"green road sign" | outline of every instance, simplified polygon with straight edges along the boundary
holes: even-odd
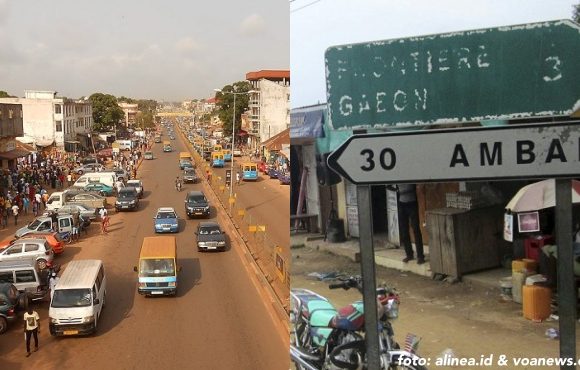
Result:
[[[334,129],[373,128],[400,126],[532,117],[569,115],[580,108],[580,25],[568,20],[547,22],[459,32],[331,47],[325,52],[327,93],[330,123]]]

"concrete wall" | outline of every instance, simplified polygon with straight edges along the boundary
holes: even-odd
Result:
[[[260,137],[261,143],[265,141],[288,128],[290,123],[289,106],[289,98],[290,90],[289,86],[284,86],[264,79],[259,81],[260,99]]]

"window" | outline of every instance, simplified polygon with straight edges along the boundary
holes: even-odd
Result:
[[[34,282],[36,281],[33,270],[23,270],[21,271],[17,271],[15,272],[16,278],[16,283],[21,283]]]
[[[25,252],[29,252],[38,251],[39,249],[39,245],[37,244],[25,244]]]
[[[5,272],[0,272],[0,283],[14,283],[13,271],[7,271]]]
[[[13,246],[7,249],[6,253],[4,254],[9,255],[20,253],[21,253],[22,248],[21,245],[16,245],[18,246]]]
[[[56,121],[56,131],[58,132],[62,132],[62,121],[58,120],[60,121]]]
[[[57,114],[61,114],[62,112],[62,106],[60,104],[56,104],[58,105],[55,105],[55,113]]]

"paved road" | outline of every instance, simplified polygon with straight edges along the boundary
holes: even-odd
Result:
[[[42,319],[41,350],[26,359],[20,323],[11,327],[8,332],[0,337],[0,369],[7,369],[105,369],[288,369],[288,349],[271,314],[251,279],[238,253],[233,249],[220,253],[200,253],[195,249],[193,232],[198,220],[186,220],[183,203],[186,192],[177,193],[174,189],[174,180],[178,173],[178,152],[185,149],[179,139],[174,142],[176,149],[173,153],[162,153],[160,143],[152,148],[157,159],[143,162],[138,176],[144,181],[145,195],[138,212],[112,214],[109,235],[97,235],[98,225],[90,226],[95,235],[69,247],[59,261],[64,264],[71,259],[99,258],[104,261],[108,277],[107,303],[97,335],[84,338],[50,338],[47,328],[47,303],[37,307]],[[132,269],[136,262],[143,237],[154,235],[152,218],[157,207],[174,206],[182,218],[177,236],[179,265],[184,268],[180,275],[178,296],[174,298],[144,298],[136,293],[136,275]],[[202,184],[187,184],[185,190],[201,189]],[[232,239],[232,248],[240,248],[238,241]],[[217,209],[212,207],[212,218],[216,218]]]

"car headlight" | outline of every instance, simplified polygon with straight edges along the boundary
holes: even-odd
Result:
[[[175,282],[170,282],[168,283],[168,287],[176,287],[176,282],[174,281]]]
[[[142,282],[138,283],[139,288],[146,288],[146,283]]]
[[[224,241],[219,241],[218,244],[220,246],[225,246],[226,244],[226,242]]]
[[[206,211],[209,211],[210,207],[208,206],[204,207],[205,212]]]
[[[95,315],[90,315],[92,316],[83,317],[82,319],[82,323],[88,323],[93,322],[95,317],[93,316]]]
[[[199,247],[205,247],[205,242],[199,242],[197,243]]]
[[[50,317],[50,319],[49,317],[50,323],[55,324],[59,323],[58,322],[58,319]]]
[[[137,203],[136,202],[136,200],[132,200],[128,203],[133,204]]]

